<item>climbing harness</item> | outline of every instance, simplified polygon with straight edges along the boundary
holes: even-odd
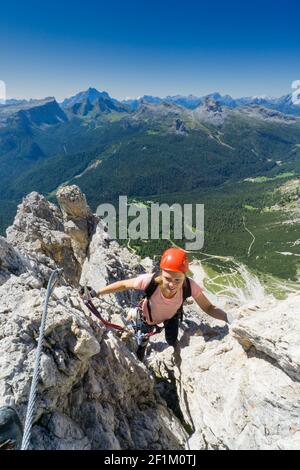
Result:
[[[141,301],[138,306],[132,309],[131,310],[131,319],[129,320],[132,328],[134,330],[136,339],[138,346],[142,345],[143,343],[147,341],[150,337],[160,333],[165,327],[157,325],[159,324],[149,325],[145,322],[141,305]],[[149,329],[149,331],[142,331],[145,327]]]
[[[157,325],[153,325],[153,330],[148,332],[142,333],[141,328],[143,323],[142,316],[142,311],[140,305],[131,309],[131,314],[132,318],[128,319],[122,313],[121,316],[122,320],[125,326],[118,325],[105,320],[93,303],[91,295],[89,290],[86,285],[85,287],[80,287],[79,291],[81,295],[81,298],[89,310],[95,316],[102,322],[105,327],[118,330],[118,331],[131,333],[135,338],[138,345],[142,344],[142,342],[149,337],[154,335],[160,333],[164,327],[161,327]],[[133,310],[134,314],[132,315]],[[109,303],[104,301],[110,305]]]
[[[48,302],[50,297],[52,293],[56,282],[63,269],[55,269],[51,274],[48,282],[44,307],[40,328],[39,334],[38,345],[37,349],[32,382],[30,392],[24,428],[24,432],[21,446],[21,450],[28,450],[29,445],[30,441],[34,407],[35,406],[37,387],[39,378],[40,368],[40,363],[42,352],[45,328],[47,318]]]

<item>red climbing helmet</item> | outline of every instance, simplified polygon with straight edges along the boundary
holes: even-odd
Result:
[[[168,248],[163,254],[160,263],[160,268],[163,269],[172,271],[185,273],[188,272],[188,260],[187,253],[183,249],[179,248]]]

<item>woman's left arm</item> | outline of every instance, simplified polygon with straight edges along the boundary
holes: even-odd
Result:
[[[228,323],[230,322],[227,314],[221,309],[213,305],[206,296],[202,293],[194,299],[196,302],[204,312],[216,319],[224,321]]]

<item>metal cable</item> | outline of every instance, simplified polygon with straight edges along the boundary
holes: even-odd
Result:
[[[39,378],[40,368],[40,362],[42,353],[42,349],[44,337],[45,328],[47,316],[48,304],[49,299],[53,291],[54,287],[59,275],[62,273],[63,269],[55,269],[51,274],[50,278],[48,282],[44,307],[39,334],[38,344],[36,354],[33,377],[30,392],[28,403],[24,428],[24,432],[22,441],[21,450],[28,450],[29,445],[31,436],[32,423],[33,419],[33,414],[36,398],[37,387]]]

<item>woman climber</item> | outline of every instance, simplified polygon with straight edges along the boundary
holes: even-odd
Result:
[[[203,289],[192,279],[185,274],[189,271],[187,254],[183,249],[177,248],[169,248],[163,253],[160,263],[160,273],[156,274],[142,274],[135,278],[118,281],[100,289],[98,292],[93,291],[92,296],[100,296],[130,289],[141,290],[145,291],[146,295],[140,305],[141,325],[141,331],[144,336],[142,343],[138,346],[137,355],[140,360],[143,360],[145,352],[150,336],[148,336],[158,325],[163,323],[165,331],[165,337],[168,344],[174,347],[174,355],[178,355],[179,346],[178,335],[179,320],[182,313],[182,304],[186,298],[192,296],[196,302],[205,313],[215,318],[229,323],[229,317],[225,312],[211,303],[203,293]]]

